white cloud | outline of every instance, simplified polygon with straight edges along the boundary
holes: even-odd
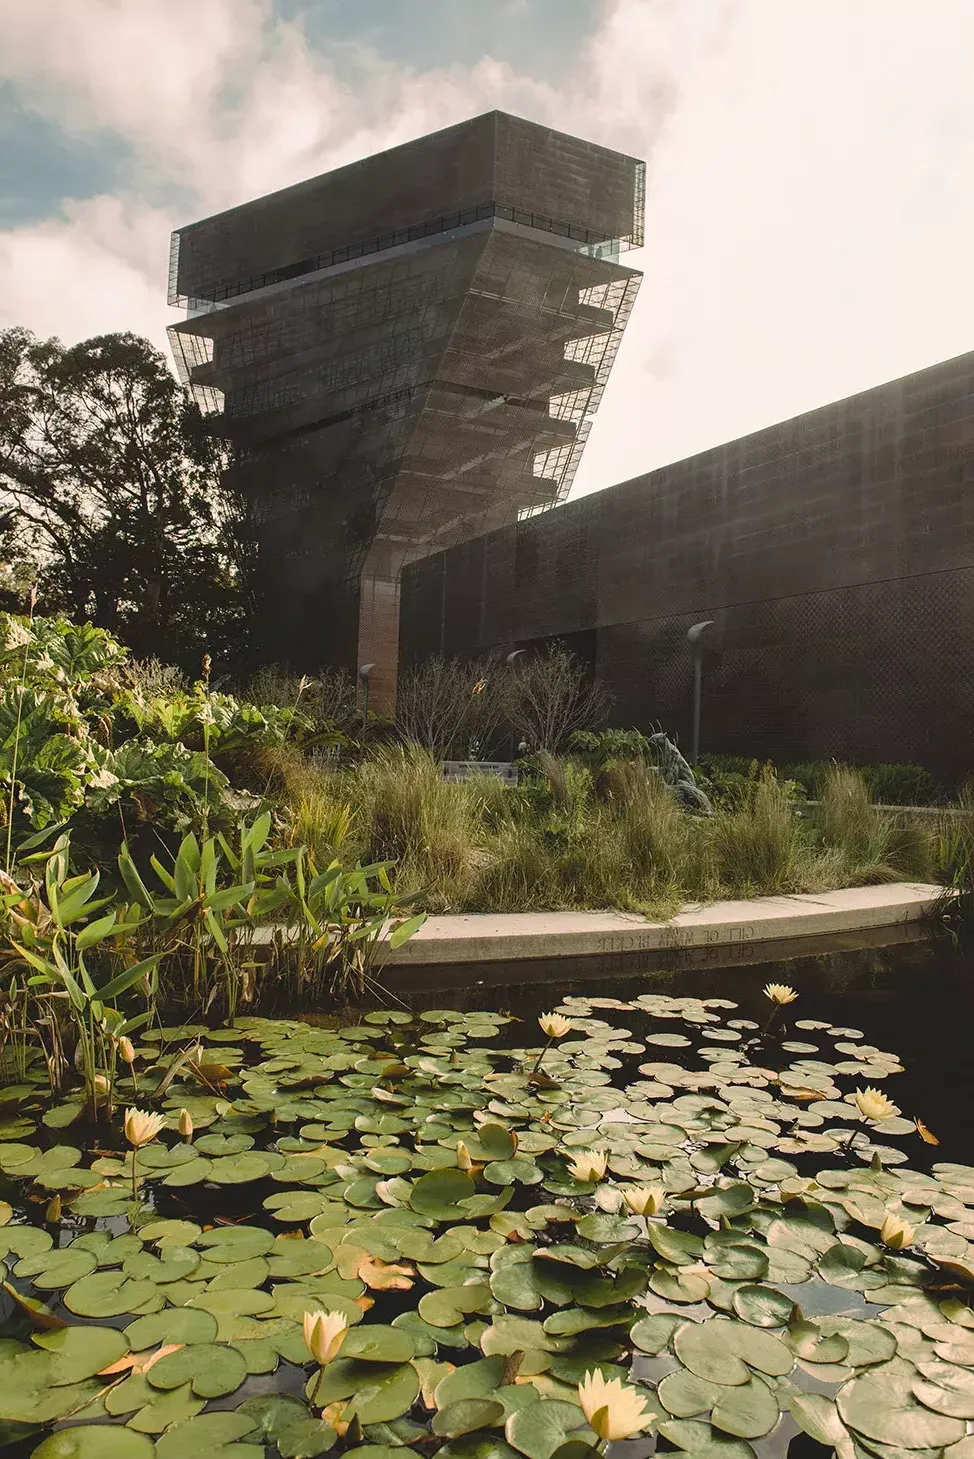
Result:
[[[576,494],[606,485],[974,347],[974,280],[969,242],[974,230],[974,90],[970,87],[974,8],[965,0],[918,6],[911,0],[752,0],[673,7],[647,0],[619,0],[595,48],[603,83],[617,73],[629,116],[638,116],[638,76],[650,78],[661,47],[680,86],[652,155],[647,202],[646,248],[632,258],[647,276],[576,483]],[[636,152],[653,144],[653,119],[626,148]]]
[[[34,108],[75,134],[117,134],[134,155],[117,194],[70,205],[59,218],[0,235],[0,320],[71,338],[128,326],[163,342],[169,228],[488,108],[501,106],[650,159],[646,248],[629,257],[647,276],[575,485],[589,491],[974,345],[974,289],[968,255],[974,223],[974,94],[968,77],[974,46],[974,7],[962,0],[715,0],[607,0],[599,30],[581,52],[575,75],[556,89],[491,58],[474,67],[415,71],[349,45],[326,55],[311,50],[300,28],[273,19],[272,0],[83,0],[6,0],[0,22],[0,74],[16,80]]]

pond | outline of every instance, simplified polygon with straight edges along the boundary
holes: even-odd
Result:
[[[0,1444],[12,1459],[184,1459],[207,1452],[233,1459],[299,1459],[329,1452],[381,1459],[438,1453],[445,1459],[585,1459],[619,1435],[627,1459],[662,1451],[717,1458],[974,1454],[974,1140],[971,1135],[970,952],[945,942],[922,942],[721,968],[640,967],[593,979],[583,963],[559,983],[533,981],[530,967],[490,985],[465,972],[462,997],[420,987],[341,1020],[240,1018],[232,1030],[183,1025],[146,1032],[112,1120],[95,1127],[70,1091],[50,1100],[35,1064],[0,1090],[0,1256],[7,1268],[0,1345]],[[160,1112],[165,1123],[134,1152],[122,1126],[124,1104]],[[593,1397],[578,1385],[594,1370],[639,1396],[619,1410],[617,1389]],[[775,1003],[762,989],[783,984],[798,997]]]

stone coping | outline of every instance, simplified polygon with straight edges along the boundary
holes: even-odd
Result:
[[[918,883],[888,883],[815,894],[784,895],[689,906],[668,921],[653,921],[639,915],[614,911],[435,915],[402,947],[386,953],[382,965],[394,967],[509,962],[557,957],[594,957],[662,950],[729,947],[904,926],[930,913],[946,894],[941,886]]]

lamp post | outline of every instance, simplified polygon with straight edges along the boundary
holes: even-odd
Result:
[[[363,689],[363,728],[367,728],[367,723],[369,707],[369,687],[370,675],[375,666],[372,662],[361,666],[358,671],[358,677]]]
[[[695,624],[689,628],[687,635],[694,661],[694,686],[691,764],[696,767],[699,756],[702,688],[702,662],[703,646],[701,641],[704,633],[713,624],[714,620],[705,620]]]

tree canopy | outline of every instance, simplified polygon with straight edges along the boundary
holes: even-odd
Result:
[[[66,348],[57,338],[42,341],[23,328],[0,330],[0,556],[23,579],[25,563],[39,587],[42,610],[61,610],[114,632],[140,656],[156,655],[191,667],[206,650],[218,661],[234,663],[242,658],[245,619],[242,564],[246,557],[246,533],[238,504],[220,484],[226,448],[206,432],[199,409],[172,375],[164,356],[146,340],[131,333],[102,335]]]

